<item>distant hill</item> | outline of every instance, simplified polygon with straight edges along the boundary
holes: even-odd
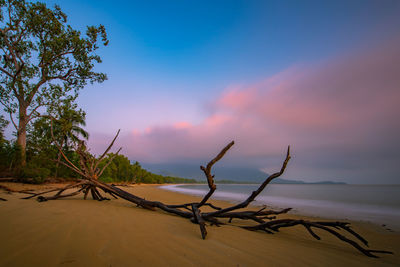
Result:
[[[312,182],[306,182],[299,180],[291,180],[279,178],[275,178],[271,183],[276,184],[346,184],[343,182],[326,181]]]
[[[200,165],[190,164],[149,164],[143,163],[142,165],[147,169],[154,173],[167,176],[175,176],[195,179],[201,181],[206,179],[203,172],[200,169]],[[267,175],[265,173],[253,168],[232,167],[216,166],[213,170],[216,180],[246,181],[259,182],[263,180]]]
[[[260,183],[269,175],[255,168],[228,166],[217,166],[212,170],[215,175],[215,180],[221,183],[232,183],[236,182],[241,183]],[[197,180],[198,181],[205,181],[206,179],[203,173],[200,169],[200,165],[190,164],[150,164],[142,163],[143,167],[154,173],[166,176],[183,177]],[[344,184],[344,183],[328,181],[315,182],[311,183],[298,180],[292,180],[277,178],[271,182],[275,184]]]

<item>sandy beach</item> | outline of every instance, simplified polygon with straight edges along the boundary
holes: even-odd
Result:
[[[140,208],[124,200],[101,201],[83,200],[82,195],[64,199],[39,203],[35,199],[21,200],[22,194],[15,193],[9,194],[1,189],[0,197],[9,201],[0,201],[0,266],[223,266],[400,266],[400,233],[387,231],[384,227],[364,222],[353,222],[353,228],[368,240],[371,248],[394,251],[394,255],[382,255],[377,259],[366,257],[349,245],[338,240],[334,237],[318,231],[323,240],[318,241],[313,238],[300,226],[282,230],[276,234],[272,235],[261,232],[252,232],[231,225],[238,225],[239,221],[219,227],[209,226],[206,240],[201,239],[198,226],[185,219],[159,211],[154,212]],[[198,201],[197,197],[185,195],[160,189],[155,185],[140,185],[122,188],[150,200],[159,200],[167,203],[174,204]],[[61,187],[61,185],[23,185],[8,183],[1,183],[17,190],[32,188],[40,190],[50,187]],[[230,204],[222,201],[211,201],[223,207]],[[281,217],[299,218],[289,213]]]

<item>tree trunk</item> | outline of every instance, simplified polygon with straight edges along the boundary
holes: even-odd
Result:
[[[23,103],[20,103],[19,112],[19,122],[17,132],[17,144],[19,145],[20,153],[20,166],[25,168],[26,164],[26,127],[28,122],[27,113],[27,109]]]
[[[56,178],[58,177],[59,163],[61,159],[61,152],[58,152],[58,156],[56,166],[55,174],[55,178]],[[60,146],[62,147],[63,145],[63,141],[62,141]]]
[[[58,156],[56,165],[55,174],[55,178],[59,177],[58,176],[59,163],[61,159],[61,153],[58,153]]]

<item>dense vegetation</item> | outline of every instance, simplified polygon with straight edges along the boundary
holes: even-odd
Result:
[[[111,163],[106,169],[103,173],[99,180],[106,182],[112,182],[116,181],[121,182],[149,183],[194,183],[197,181],[193,179],[187,179],[176,177],[158,175],[150,172],[142,168],[138,161],[133,164],[131,164],[128,158],[122,155],[117,155]],[[108,157],[114,156],[111,152]],[[99,166],[100,169],[102,166]]]

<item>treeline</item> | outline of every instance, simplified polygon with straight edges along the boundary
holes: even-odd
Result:
[[[142,166],[136,161],[135,163],[131,164],[129,160],[126,156],[122,155],[117,155],[111,163],[105,170],[99,179],[105,182],[116,182],[139,183],[155,183],[159,184],[164,183],[196,183],[196,179],[188,179],[177,177],[158,175],[150,172],[142,168]],[[112,157],[114,154],[109,152],[108,158]],[[105,160],[104,163],[98,167],[100,168],[105,165]]]

